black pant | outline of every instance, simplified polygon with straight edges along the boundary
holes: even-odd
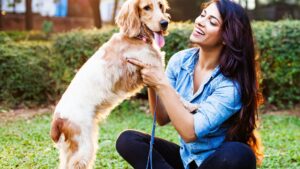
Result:
[[[190,169],[256,169],[256,161],[255,156],[251,149],[245,144],[237,142],[226,142],[222,145],[198,167],[193,161],[190,165]],[[151,135],[132,130],[128,130],[121,133],[116,143],[116,148],[119,154],[132,166],[136,169],[145,169],[148,157],[150,137]],[[159,138],[155,138],[153,150],[153,169],[184,169],[183,164],[181,159],[179,150],[180,148],[178,145],[168,141]]]

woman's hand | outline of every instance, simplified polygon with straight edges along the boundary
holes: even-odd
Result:
[[[196,140],[196,137],[194,127],[194,120],[193,116],[183,105],[175,90],[169,84],[168,80],[164,72],[162,67],[158,67],[151,65],[142,63],[141,61],[135,59],[131,59],[127,58],[128,62],[141,68],[141,73],[143,82],[151,88],[153,88],[158,96],[160,101],[164,108],[165,113],[158,113],[158,121],[163,125],[171,121],[173,125],[185,142],[191,142]]]
[[[168,80],[164,72],[163,67],[156,66],[149,64],[142,63],[142,62],[136,59],[131,59],[127,58],[127,61],[132,64],[141,68],[141,74],[143,81],[145,85],[154,89],[155,90],[159,89],[161,85],[168,85]]]

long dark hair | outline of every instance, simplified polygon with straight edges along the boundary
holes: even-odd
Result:
[[[258,115],[258,107],[262,100],[260,95],[257,77],[257,69],[255,59],[255,52],[254,41],[250,21],[245,10],[238,4],[229,0],[212,0],[205,4],[205,7],[212,3],[216,3],[218,9],[221,15],[223,21],[222,28],[222,39],[225,44],[222,50],[220,58],[220,69],[224,76],[231,78],[233,80],[238,82],[240,90],[242,105],[241,111],[229,119],[230,127],[227,133],[226,140],[229,141],[237,141],[249,144],[256,155],[258,164],[260,164],[263,156],[261,151],[260,142],[255,133],[256,124]]]

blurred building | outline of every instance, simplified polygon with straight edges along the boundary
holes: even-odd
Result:
[[[32,0],[33,24],[33,30],[41,30],[44,22],[48,21],[52,22],[54,26],[53,29],[56,32],[66,31],[75,28],[90,28],[94,27],[93,14],[90,2],[89,0]],[[25,30],[25,17],[24,15],[26,11],[25,6],[25,0],[1,0],[1,8],[2,26],[2,30]],[[113,15],[114,4],[114,0],[101,0],[101,4],[99,5],[101,13],[102,22],[107,23],[113,21],[112,15]],[[119,0],[118,9],[121,5],[124,0]]]
[[[282,19],[300,19],[300,4],[299,6],[300,1],[300,0],[299,0],[299,4],[295,3],[279,2],[275,2],[270,4],[262,4],[260,5],[256,8],[252,10],[248,10],[249,15],[252,19],[257,20],[270,20],[274,21]]]
[[[242,5],[247,11],[251,19],[256,20],[270,20],[274,21],[287,18],[294,19],[300,19],[300,0],[233,0]],[[171,8],[170,13],[173,21],[184,21],[189,20],[194,21],[196,17],[200,14],[201,10],[201,4],[208,0],[168,0]]]
[[[33,29],[37,30],[41,30],[44,22],[49,21],[54,24],[53,31],[66,31],[75,28],[89,28],[94,27],[93,13],[91,5],[91,0],[32,0],[33,24]],[[272,20],[274,21],[287,18],[294,19],[300,19],[300,0],[233,0],[242,5],[247,11],[251,19],[258,20]],[[0,27],[1,30],[25,30],[25,17],[24,13],[26,12],[25,5],[25,0],[0,0],[1,4]],[[189,20],[194,21],[201,11],[200,5],[207,0],[168,0],[171,8],[168,12],[171,14],[171,19],[174,21],[185,21]],[[101,14],[101,21],[105,23],[109,23],[113,22],[113,15],[115,0],[101,0],[101,4],[99,6]],[[125,0],[118,0],[119,3],[117,9],[119,9],[121,5]]]

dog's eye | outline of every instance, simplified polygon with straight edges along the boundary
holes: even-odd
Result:
[[[151,9],[149,5],[148,5],[143,8],[143,9],[147,11],[149,11]]]

